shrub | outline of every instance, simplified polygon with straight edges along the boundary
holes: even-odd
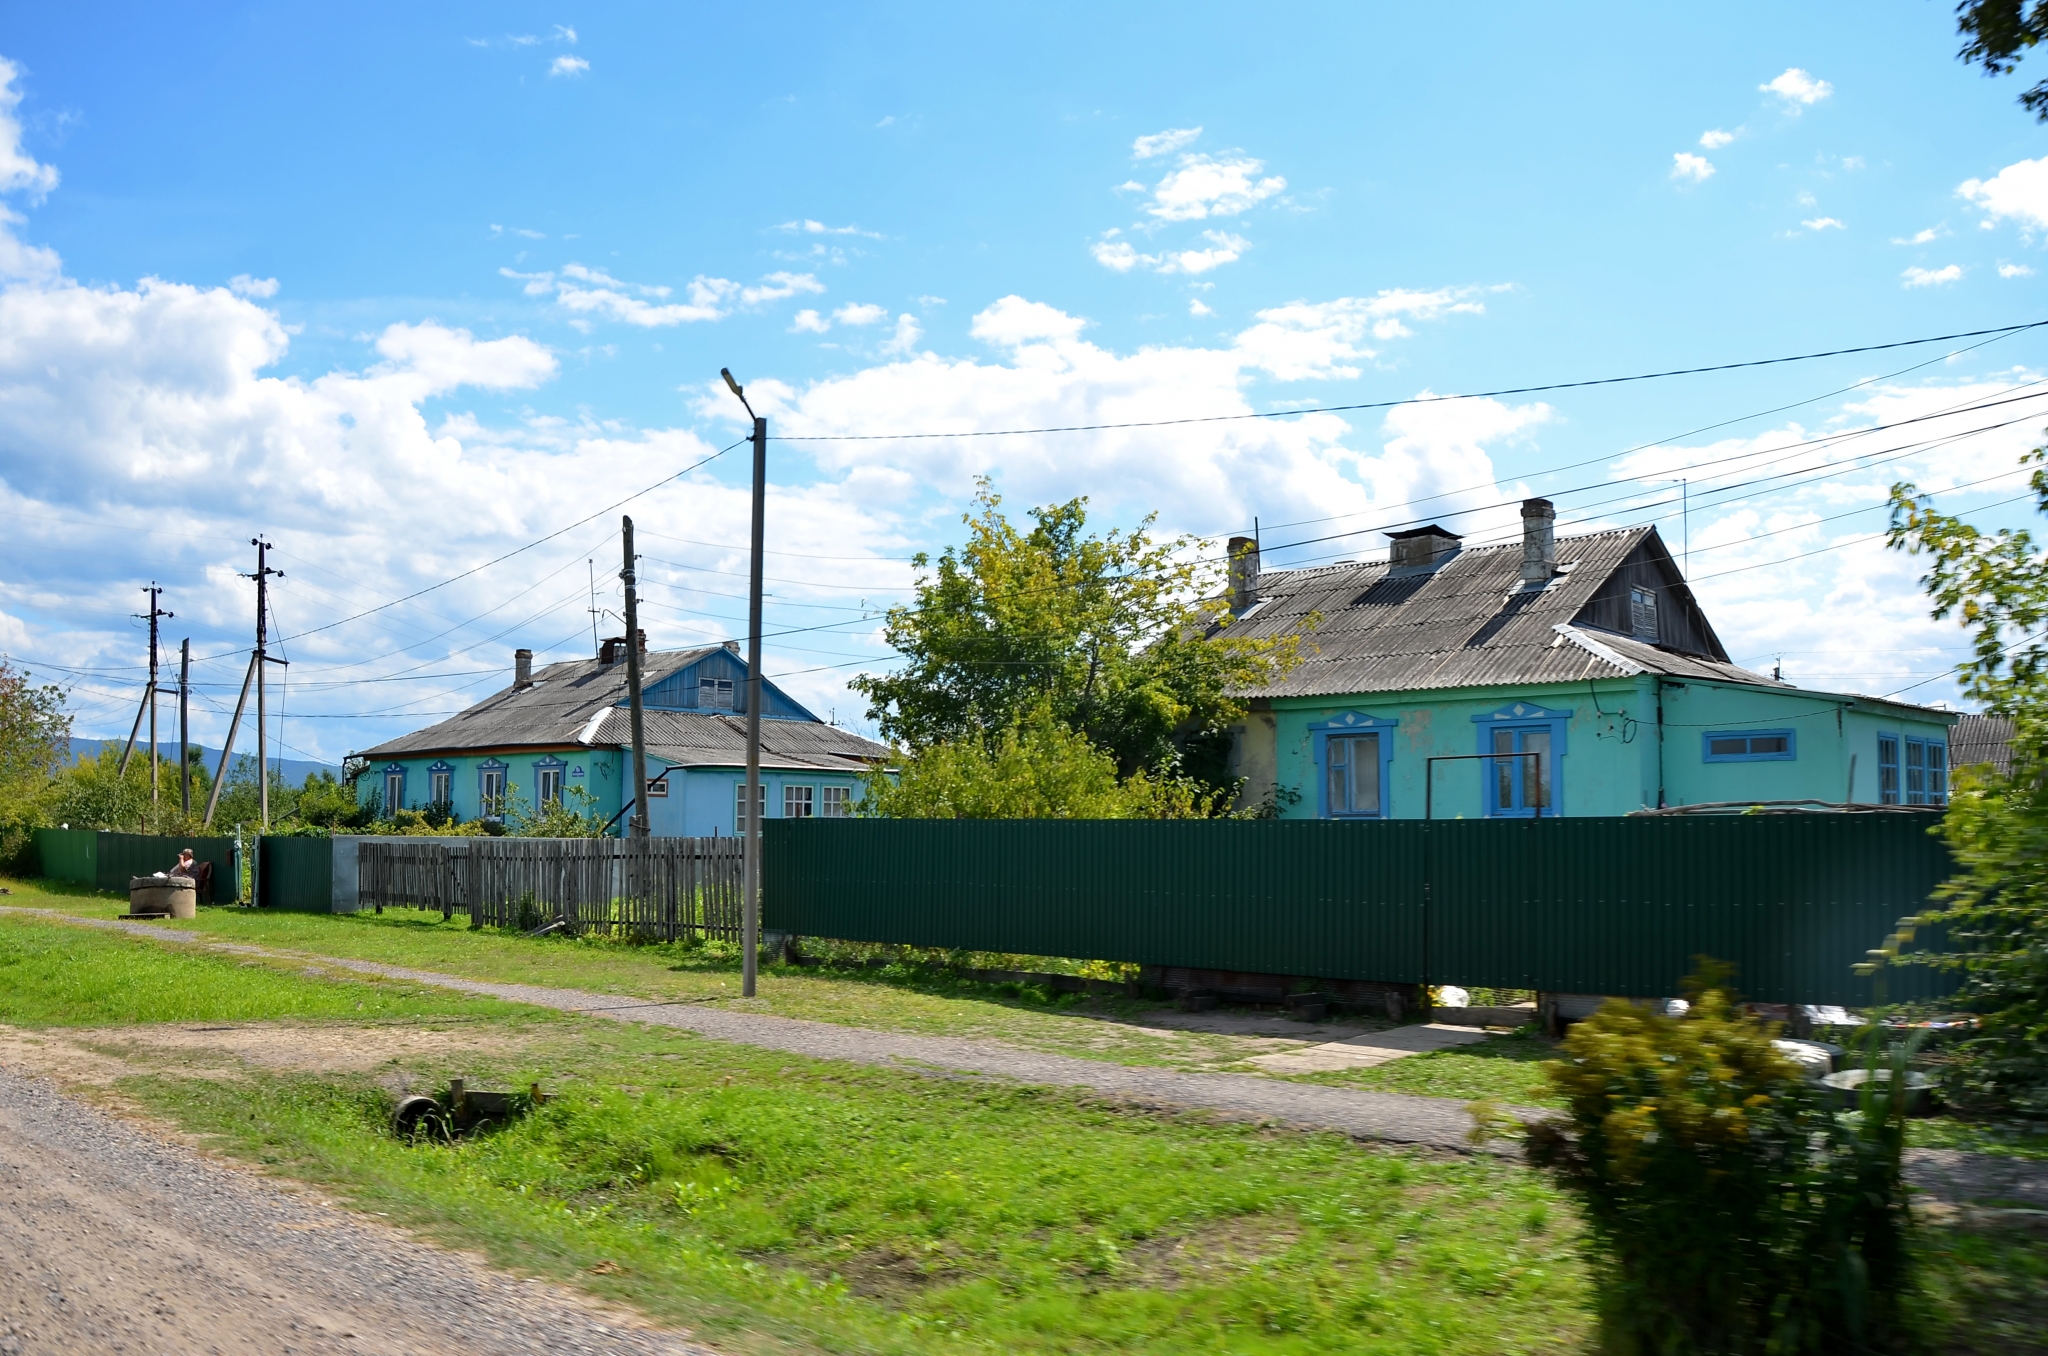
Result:
[[[1528,1156],[1580,1199],[1587,1223],[1587,1245],[1598,1284],[1602,1350],[1619,1354],[1818,1353],[1892,1351],[1898,1345],[1897,1298],[1906,1284],[1908,1211],[1900,1176],[1904,1105],[1873,1089],[1860,1116],[1838,1116],[1826,1101],[1829,1091],[1810,1083],[1770,1045],[1774,1027],[1742,1017],[1723,986],[1711,974],[1688,982],[1691,1012],[1675,1018],[1615,1001],[1573,1029],[1548,1077],[1569,1108],[1565,1117],[1529,1128]],[[1904,1054],[1895,1054],[1894,1082],[1904,1080]]]

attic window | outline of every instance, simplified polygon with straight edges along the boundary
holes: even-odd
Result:
[[[700,708],[731,710],[734,705],[734,684],[731,678],[706,678],[699,678],[698,704]]]
[[[1659,639],[1659,631],[1656,593],[1652,588],[1632,587],[1630,593],[1631,634],[1637,639],[1654,643]]]

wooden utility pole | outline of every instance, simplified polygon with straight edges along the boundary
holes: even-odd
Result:
[[[159,620],[176,615],[159,607],[160,598],[164,590],[153,582],[142,590],[149,595],[149,612],[135,616],[148,622],[149,628],[148,676],[141,705],[117,769],[117,776],[124,776],[145,716],[148,723],[152,809],[157,805],[159,795],[157,720],[157,697],[159,670]]]
[[[179,758],[181,791],[181,811],[188,818],[191,810],[190,795],[189,764],[190,747],[189,738],[189,708],[190,642],[188,637],[181,641],[181,652],[178,703]]]
[[[751,565],[750,569],[748,670],[746,684],[747,769],[745,797],[747,810],[743,865],[743,996],[755,996],[757,980],[760,915],[762,797],[760,793],[760,729],[762,694],[761,654],[765,488],[767,420],[755,414],[729,370],[721,368],[721,375],[753,419],[752,442]]]
[[[267,552],[271,545],[259,537],[249,542],[258,549],[258,568],[255,573],[243,576],[255,580],[257,588],[256,644],[253,658],[257,703],[256,715],[257,733],[260,832],[268,832],[269,816],[266,705],[266,665],[273,662],[267,654],[267,579],[272,576],[283,577],[284,572],[267,566]]]
[[[626,641],[631,743],[633,809],[628,821],[628,837],[644,839],[650,835],[647,795],[648,780],[646,766],[642,693],[642,667],[637,616],[637,596],[633,522],[629,515],[622,518],[623,566],[620,577],[624,585]]]

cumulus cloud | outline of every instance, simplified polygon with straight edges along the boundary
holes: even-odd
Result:
[[[781,223],[775,229],[783,232],[819,236],[858,236],[873,239],[883,238],[880,233],[862,229],[856,225],[832,226],[817,220],[807,218]]]
[[[1736,138],[1736,133],[1718,129],[1710,129],[1700,136],[1698,144],[1705,150],[1716,150],[1731,144]]]
[[[527,273],[500,267],[501,276],[520,281],[526,296],[554,295],[557,304],[572,316],[572,323],[588,324],[599,318],[647,328],[722,320],[737,307],[754,307],[806,293],[823,293],[826,289],[813,275],[785,272],[766,274],[757,285],[744,285],[729,279],[700,275],[685,286],[686,301],[670,301],[673,290],[669,286],[632,283],[620,280],[604,270],[572,262],[558,270]]]
[[[1091,245],[1091,254],[1102,265],[1118,272],[1127,272],[1139,267],[1161,274],[1201,274],[1237,260],[1250,248],[1250,242],[1242,236],[1218,231],[1204,231],[1200,237],[1207,244],[1178,250],[1165,250],[1155,253],[1141,253],[1127,241],[1117,238],[1122,232],[1113,230]]]
[[[900,356],[912,354],[923,332],[915,316],[905,313],[899,315],[890,338],[882,344],[882,352],[887,355]]]
[[[1143,210],[1160,222],[1200,221],[1211,217],[1237,215],[1286,190],[1284,177],[1263,175],[1264,161],[1234,153],[1218,157],[1193,152],[1180,157],[1176,167],[1159,180]]]
[[[245,272],[230,279],[228,286],[237,295],[250,298],[267,298],[275,296],[281,288],[277,278],[257,278]]]
[[[1685,152],[1674,153],[1670,177],[1675,180],[1697,183],[1704,181],[1716,172],[1716,167],[1704,157]]]
[[[2048,225],[2048,156],[2037,159],[2019,161],[2007,166],[1989,180],[1968,179],[1958,187],[1958,195],[1985,211],[1988,222],[2010,219],[2031,231]]]
[[[1202,126],[1189,128],[1169,129],[1158,133],[1140,136],[1134,141],[1132,149],[1133,158],[1140,160],[1152,158],[1177,151],[1197,140],[1203,132]]]
[[[2001,263],[1998,267],[1999,276],[2003,278],[2013,278],[2033,276],[2035,271],[2032,267],[2020,264],[2006,263]]]
[[[1833,229],[1845,229],[1844,223],[1838,219],[1828,216],[1825,216],[1804,220],[1800,224],[1807,230],[1817,232]]]
[[[1777,95],[1787,107],[1794,111],[1819,103],[1832,95],[1833,89],[1829,82],[1814,77],[1804,69],[1793,67],[1759,87],[1760,91]]]
[[[1945,226],[1938,226],[1926,228],[1909,236],[1892,238],[1892,244],[1915,246],[1927,244],[1947,234]]]
[[[585,59],[577,56],[564,54],[556,57],[550,64],[548,71],[549,77],[579,76],[589,71],[590,63]]]
[[[53,166],[39,163],[22,148],[22,128],[16,113],[22,96],[15,84],[19,77],[19,66],[5,58],[0,58],[0,193],[19,193],[27,195],[31,201],[39,201],[57,186],[60,174]]]
[[[1915,288],[1948,284],[1960,280],[1964,272],[1960,265],[1951,264],[1940,268],[1932,270],[1916,266],[1907,268],[1901,275],[1904,280],[1903,285],[1909,288]]]
[[[871,325],[885,318],[888,312],[885,307],[869,303],[850,303],[837,308],[833,313],[833,319],[842,325],[861,326]]]

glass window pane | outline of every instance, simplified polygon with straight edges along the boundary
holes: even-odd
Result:
[[[1739,756],[1746,754],[1749,750],[1749,741],[1743,737],[1716,737],[1709,740],[1709,753],[1716,757]]]
[[[1531,730],[1523,732],[1522,740],[1523,750],[1541,755],[1536,758],[1518,760],[1523,768],[1524,808],[1548,808],[1551,803],[1550,786],[1551,764],[1551,736],[1549,730]]]
[[[1349,741],[1342,737],[1331,736],[1326,741],[1327,779],[1327,807],[1330,814],[1343,814],[1349,811],[1348,761],[1349,753]]]
[[[1352,771],[1351,809],[1353,813],[1377,815],[1380,811],[1380,784],[1379,734],[1373,733],[1355,737],[1351,753]]]
[[[1786,735],[1762,735],[1752,737],[1749,741],[1749,752],[1753,755],[1783,755],[1789,751],[1789,741]]]
[[[1493,763],[1493,770],[1496,808],[1503,810],[1519,808],[1515,790],[1517,782],[1515,774],[1517,760],[1504,760]],[[1515,751],[1515,731],[1497,728],[1493,735],[1493,753],[1509,753]]]

